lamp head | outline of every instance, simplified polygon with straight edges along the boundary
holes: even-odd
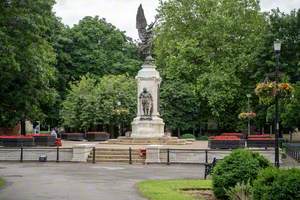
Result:
[[[281,41],[277,39],[274,43],[274,50],[277,54],[278,53],[281,51]]]

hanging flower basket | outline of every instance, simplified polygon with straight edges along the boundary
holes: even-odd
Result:
[[[243,112],[239,114],[238,118],[243,120],[246,119],[252,119],[256,117],[256,113],[254,112]]]
[[[284,98],[288,98],[292,95],[294,88],[288,83],[279,83],[278,86],[278,93],[279,97]]]
[[[260,97],[270,97],[275,96],[276,92],[276,83],[274,82],[266,82],[262,83],[258,83],[255,90],[256,95]]]
[[[289,98],[292,94],[294,89],[293,88],[289,83],[278,83],[276,88],[276,82],[266,82],[262,83],[258,83],[255,90],[256,95],[259,97],[261,103],[262,102],[264,104],[269,104],[273,102],[275,96],[278,95],[278,97],[283,98]]]

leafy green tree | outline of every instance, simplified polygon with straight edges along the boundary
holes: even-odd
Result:
[[[155,52],[157,59],[157,64],[160,68],[165,82],[162,89],[169,88],[168,83],[180,81],[192,88],[188,92],[196,96],[196,101],[187,106],[198,107],[199,104],[207,106],[209,113],[205,109],[198,114],[198,116],[205,116],[224,123],[219,123],[222,128],[232,128],[231,122],[237,121],[237,116],[241,108],[241,100],[246,101],[245,95],[250,91],[248,77],[249,70],[255,63],[257,56],[260,54],[264,40],[264,36],[266,28],[266,23],[263,15],[260,11],[259,2],[255,0],[172,0],[161,2],[159,9],[160,21],[156,31]],[[181,120],[176,121],[186,121],[186,115],[182,115]],[[176,113],[176,110],[166,110],[165,112]],[[174,87],[172,92],[176,93],[176,87]],[[182,124],[177,124],[178,128]],[[228,120],[226,124],[224,120]]]
[[[60,115],[62,116],[64,125],[75,130],[87,131],[90,130],[101,129],[98,127],[110,127],[113,134],[115,125],[124,124],[124,126],[128,126],[134,117],[136,110],[136,84],[133,78],[123,75],[108,75],[98,79],[93,78],[90,76],[86,76],[82,77],[81,81],[76,84],[72,84],[66,99],[63,103],[63,108]]]
[[[116,75],[123,74],[135,75],[141,63],[137,53],[137,48],[130,38],[129,38],[122,32],[113,25],[98,17],[85,17],[76,25],[73,28],[63,27],[60,36],[57,41],[55,48],[58,53],[58,59],[57,68],[60,73],[59,78],[59,90],[63,97],[70,82],[78,81],[80,78],[88,73],[102,77],[102,76],[112,74]]]
[[[300,40],[299,36],[300,22],[300,10],[294,10],[287,14],[282,12],[278,9],[277,9],[267,13],[266,17],[268,21],[267,34],[265,34],[265,40],[262,54],[260,54],[257,64],[253,70],[253,76],[257,83],[264,81],[266,77],[270,80],[274,80],[276,62],[275,62],[273,44],[275,40],[279,39],[282,43],[282,48],[280,58],[280,75],[281,81],[288,81],[295,84],[295,97],[292,101],[280,100],[281,102],[280,110],[282,121],[282,126],[285,128],[294,128],[300,126],[299,122],[300,118],[296,111],[300,105],[298,92],[299,88],[297,84],[300,80]],[[260,116],[267,116],[271,122],[274,117],[274,106],[266,107],[263,110],[259,104],[256,108]],[[266,117],[262,117],[259,123],[263,122]]]
[[[28,0],[24,1],[14,0],[5,0],[0,2],[0,94],[1,101],[0,106],[1,117],[0,118],[0,126],[14,126],[19,120],[32,119],[39,119],[47,116],[43,111],[42,106],[52,104],[57,94],[52,84],[55,78],[55,69],[53,66],[56,61],[55,52],[51,45],[49,35],[54,17],[52,10],[55,0]],[[22,131],[24,132],[24,125]]]

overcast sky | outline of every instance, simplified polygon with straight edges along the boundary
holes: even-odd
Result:
[[[135,28],[135,18],[138,6],[141,2],[144,8],[146,17],[148,21],[148,23],[154,20],[155,13],[159,3],[159,0],[56,0],[57,2],[54,8],[56,15],[62,18],[62,22],[70,26],[77,23],[81,19],[86,16],[93,16],[97,15],[102,18],[106,18],[106,20],[114,25],[121,30],[126,32],[127,35],[137,40],[137,31]],[[261,0],[261,4],[262,10],[266,11],[275,8],[279,7],[281,11],[288,12],[293,9],[297,9],[300,8],[300,0]]]

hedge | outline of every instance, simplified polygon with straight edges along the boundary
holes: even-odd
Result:
[[[261,171],[253,184],[253,200],[271,200],[269,199],[276,200],[300,200],[300,169],[288,169],[286,170],[282,169],[278,169],[273,167]]]
[[[235,150],[228,156],[227,156],[222,160],[218,162],[213,171],[212,177],[213,185],[213,189],[215,196],[219,199],[223,199],[225,200],[229,198],[226,196],[226,192],[229,188],[233,187],[238,183],[247,182],[248,180],[251,184],[257,176],[260,170],[271,166],[270,162],[262,156],[257,153],[252,152],[248,150]]]

